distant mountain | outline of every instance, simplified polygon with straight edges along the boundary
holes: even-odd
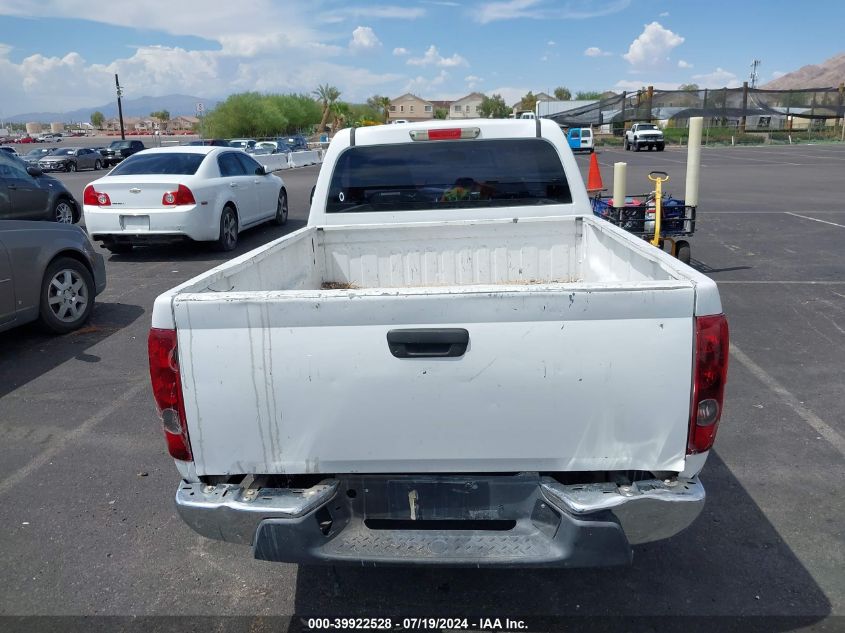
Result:
[[[124,117],[131,117],[147,116],[154,111],[167,110],[172,117],[180,115],[194,115],[196,111],[196,104],[202,102],[206,110],[210,110],[219,102],[215,99],[209,99],[186,95],[175,94],[157,97],[142,97],[134,99],[124,99],[122,103]],[[98,106],[61,113],[55,112],[45,112],[25,113],[7,117],[6,121],[15,123],[38,122],[46,123],[53,122],[88,122],[93,111],[101,111],[107,119],[118,116],[116,100],[109,103]]]
[[[818,65],[806,65],[797,70],[782,76],[762,86],[762,89],[783,90],[829,87],[838,87],[840,83],[845,82],[845,53],[841,53]]]

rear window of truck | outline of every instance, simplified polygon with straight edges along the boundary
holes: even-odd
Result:
[[[507,139],[439,141],[423,141],[406,144],[352,147],[344,151],[338,159],[332,176],[326,208],[326,213],[420,210],[430,208],[464,208],[544,204],[566,204],[572,202],[571,192],[558,154],[553,145],[544,139]]]

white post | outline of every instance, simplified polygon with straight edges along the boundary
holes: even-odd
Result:
[[[686,177],[685,205],[698,206],[701,142],[703,121],[703,117],[693,117],[689,119],[688,153]]]
[[[613,207],[621,207],[625,205],[626,191],[626,176],[627,162],[615,162],[614,167],[613,196]]]

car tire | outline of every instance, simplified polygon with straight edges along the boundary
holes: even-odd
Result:
[[[224,252],[232,251],[236,248],[238,239],[238,224],[236,212],[232,206],[228,205],[223,208],[220,218],[219,236],[215,243],[218,250]]]
[[[76,221],[73,205],[66,198],[60,198],[53,207],[53,220],[59,223],[72,224]]]
[[[59,257],[47,267],[41,284],[39,318],[42,325],[51,332],[58,334],[64,334],[79,328],[89,319],[94,305],[95,286],[90,271],[78,260],[67,257]]]
[[[273,222],[278,226],[282,226],[286,224],[288,220],[288,200],[286,192],[283,188],[280,192],[277,203],[277,210]]]
[[[623,148],[625,151],[629,151],[630,149],[629,143],[628,142],[626,138],[624,141],[623,139]]]
[[[67,167],[66,170],[68,172],[75,172],[77,171],[77,167],[75,163],[73,162],[69,162]]]
[[[661,143],[658,143],[656,146],[657,151],[661,151],[660,152],[664,151],[665,147],[665,144]]]
[[[640,146],[637,142],[633,143],[633,151],[638,152],[640,151]]]
[[[94,171],[99,171],[101,168],[101,163],[99,160],[95,160],[94,167],[93,166]]]

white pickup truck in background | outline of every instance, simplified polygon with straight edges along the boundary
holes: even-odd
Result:
[[[469,120],[341,130],[329,146],[314,192],[308,226],[226,263],[156,298],[149,343],[152,381],[169,448],[181,475],[175,499],[181,516],[196,531],[211,538],[252,545],[255,557],[274,561],[385,564],[580,566],[629,564],[634,544],[670,537],[690,524],[702,509],[705,493],[698,476],[714,439],[721,411],[728,355],[728,332],[715,282],[661,251],[592,215],[585,188],[566,138],[551,120]]]
[[[643,149],[651,150],[653,148],[659,151],[663,151],[665,147],[665,140],[664,135],[658,126],[652,123],[635,123],[630,129],[625,132],[623,144],[625,150],[630,150],[639,151]]]

